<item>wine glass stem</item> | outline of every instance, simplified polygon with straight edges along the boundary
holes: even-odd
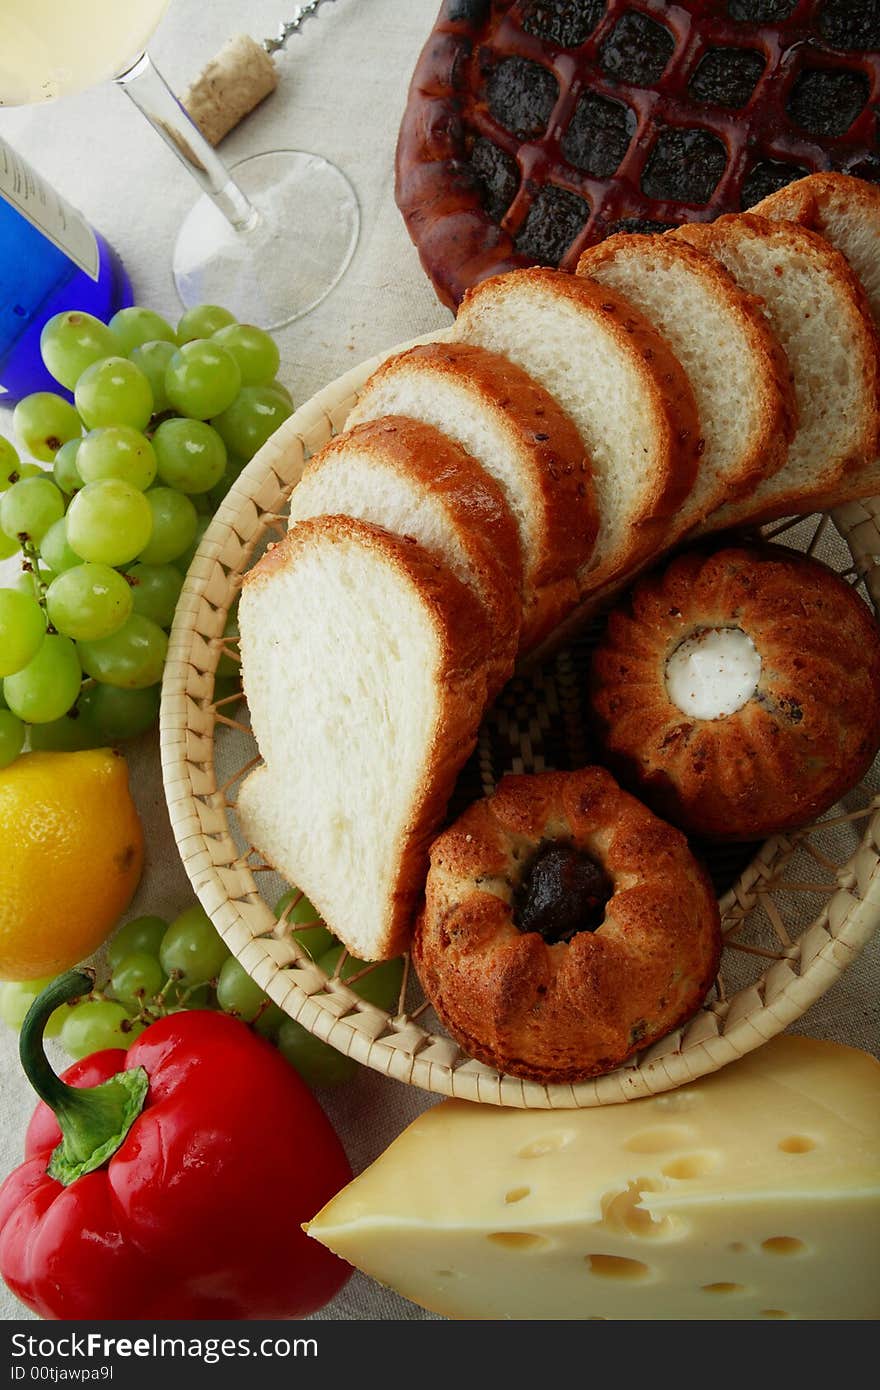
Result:
[[[165,142],[187,168],[219,210],[237,231],[250,231],[259,220],[259,214],[230,175],[225,165],[188,115],[146,53],[115,79]]]

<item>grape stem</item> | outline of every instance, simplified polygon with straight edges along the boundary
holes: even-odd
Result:
[[[46,1057],[43,1042],[44,1031],[50,1017],[57,1007],[91,993],[95,982],[94,972],[70,971],[58,977],[38,996],[27,1013],[21,1030],[19,1052],[24,1071],[37,1094],[54,1112],[62,1133],[62,1140],[53,1153],[46,1171],[65,1187],[105,1164],[122,1144],[130,1128],[143,1109],[149,1083],[146,1071],[141,1067],[124,1070],[99,1086],[87,1088],[71,1087],[56,1075]]]
[[[48,587],[43,579],[40,568],[40,559],[38,551],[32,540],[21,541],[21,546],[23,554],[23,568],[33,574],[38,588],[38,601],[45,610],[46,604],[46,595]],[[50,631],[54,632],[56,630],[50,626]]]

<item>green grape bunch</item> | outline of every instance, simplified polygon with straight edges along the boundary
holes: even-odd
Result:
[[[150,1024],[167,1015],[189,1009],[219,1009],[249,1025],[273,1044],[310,1086],[336,1086],[355,1077],[359,1065],[289,1017],[272,1001],[230,952],[202,907],[196,904],[183,909],[170,923],[157,915],[140,916],[123,924],[109,941],[105,981],[87,995],[54,1011],[46,1031],[75,1061],[105,1048],[127,1048]],[[299,889],[290,889],[276,903],[275,914],[299,949],[326,971],[347,983],[364,1000],[388,1011],[397,1007],[404,975],[402,958],[370,965],[344,954],[342,945],[334,938],[308,898]],[[30,1006],[50,980],[0,983],[0,1020],[18,1031]]]
[[[281,358],[269,334],[238,322],[221,306],[201,305],[185,312],[175,330],[162,316],[140,305],[122,309],[106,323],[78,309],[55,314],[42,329],[41,352],[46,368],[67,394],[41,391],[21,399],[13,411],[12,428],[27,460],[8,439],[0,435],[0,562],[19,555],[22,571],[14,586],[0,589],[0,770],[28,749],[63,750],[97,747],[144,733],[155,724],[169,632],[187,569],[215,510],[247,462],[294,409],[289,394],[276,377]]]

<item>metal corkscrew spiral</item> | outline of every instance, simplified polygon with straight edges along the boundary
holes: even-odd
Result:
[[[267,38],[262,41],[262,46],[266,52],[271,55],[284,48],[289,37],[299,31],[306,20],[315,14],[324,0],[309,0],[309,3],[297,7],[291,19],[280,24],[276,38]]]

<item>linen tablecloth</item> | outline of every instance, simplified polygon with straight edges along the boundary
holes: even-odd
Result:
[[[451,316],[436,300],[392,198],[394,147],[411,71],[436,14],[440,0],[335,0],[325,5],[279,57],[279,89],[222,143],[221,153],[230,162],[273,148],[297,148],[325,155],[346,173],[357,192],[363,218],[356,256],[340,284],[315,311],[277,334],[282,361],[279,373],[298,404],[359,361],[394,344],[446,325]],[[52,105],[0,111],[0,133],[106,236],[126,261],[138,300],[175,320],[180,311],[169,270],[175,232],[196,193],[189,175],[119,90],[107,84]],[[173,88],[179,92],[232,34],[245,30],[258,39],[269,36],[294,9],[278,0],[173,0],[150,49]],[[193,899],[169,827],[162,788],[156,738],[145,738],[127,749],[133,789],[147,834],[147,868],[128,917],[150,911],[170,918]],[[341,1136],[356,1172],[370,1162],[432,1098],[362,1068],[355,1082],[320,1097]],[[875,942],[796,1027],[797,1031],[877,1049],[880,952]],[[24,1130],[34,1102],[18,1068],[15,1035],[0,1026],[0,1177],[21,1160]],[[357,1273],[319,1319],[424,1319],[432,1316]],[[0,1317],[7,1320],[27,1313],[0,1284]],[[0,432],[11,435],[9,414],[0,409]],[[59,1067],[66,1060],[56,1047],[51,1056]]]

